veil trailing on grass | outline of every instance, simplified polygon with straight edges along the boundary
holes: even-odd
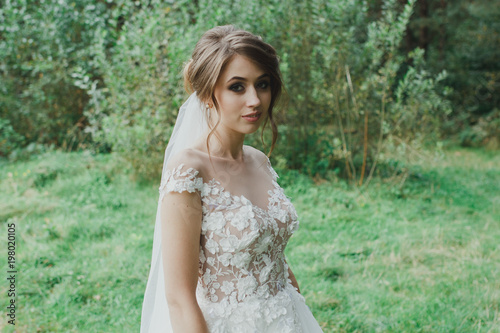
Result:
[[[162,255],[161,221],[160,218],[162,196],[159,197],[154,233],[151,267],[144,297],[141,320],[140,333],[165,333],[173,332],[172,330],[168,307],[165,295],[164,275]],[[173,132],[166,148],[162,172],[161,185],[166,181],[165,177],[168,163],[170,158],[183,149],[192,145],[208,128],[203,105],[194,92],[180,108],[174,128]]]

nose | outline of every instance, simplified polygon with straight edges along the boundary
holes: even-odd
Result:
[[[247,103],[246,103],[249,108],[255,108],[261,105],[261,100],[257,91],[253,86],[252,88],[248,89],[247,92]]]

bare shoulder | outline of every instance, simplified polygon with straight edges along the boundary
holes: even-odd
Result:
[[[172,170],[178,168],[185,169],[189,169],[191,168],[199,172],[201,177],[203,175],[204,165],[205,164],[202,157],[199,152],[191,148],[187,148],[180,151],[171,157],[167,165],[167,169]]]
[[[251,146],[245,145],[246,152],[259,164],[257,165],[264,165],[268,162],[268,158],[266,154],[259,150]]]

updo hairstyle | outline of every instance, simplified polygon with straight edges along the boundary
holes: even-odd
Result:
[[[268,117],[262,128],[263,132],[268,120],[270,121],[273,135],[271,148],[269,154],[271,153],[275,145],[278,134],[277,127],[273,119],[273,108],[280,99],[283,87],[278,57],[274,48],[263,41],[261,37],[246,31],[237,29],[231,25],[214,27],[207,31],[200,39],[196,45],[191,58],[184,68],[184,84],[187,92],[196,92],[199,99],[204,103],[212,101],[218,113],[218,104],[214,94],[215,86],[218,79],[225,67],[234,55],[244,56],[261,68],[266,73],[270,75],[271,102],[268,111]],[[220,116],[218,121],[213,128],[210,123],[211,131],[209,136],[213,134],[220,121]]]

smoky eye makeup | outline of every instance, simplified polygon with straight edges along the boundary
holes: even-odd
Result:
[[[236,92],[241,92],[245,90],[245,86],[244,82],[238,81],[229,85],[228,89],[231,91]],[[270,86],[270,81],[267,77],[269,75],[264,75],[264,77],[266,77],[259,81],[255,84],[256,88],[261,89],[268,89]]]
[[[267,89],[270,85],[270,84],[269,80],[264,80],[260,82],[257,85],[257,87],[263,89]]]
[[[243,85],[240,83],[234,83],[229,86],[229,90],[236,92],[239,92],[243,90]]]

